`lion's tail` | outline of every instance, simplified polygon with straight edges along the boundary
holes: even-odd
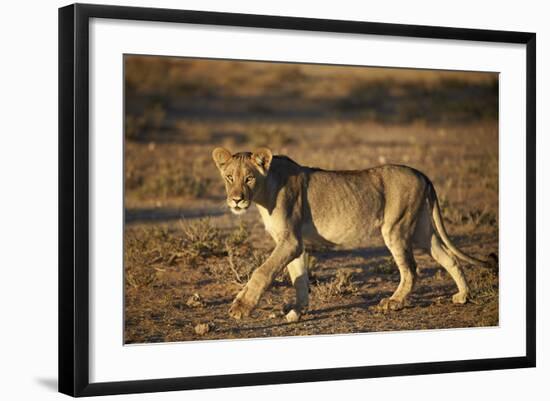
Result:
[[[491,253],[486,260],[477,259],[464,253],[453,244],[448,235],[444,226],[438,199],[433,185],[428,179],[428,201],[432,210],[432,220],[435,228],[439,236],[445,245],[455,256],[464,261],[474,265],[495,269],[498,265],[498,258],[496,254]]]

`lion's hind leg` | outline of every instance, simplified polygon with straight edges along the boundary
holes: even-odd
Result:
[[[463,272],[456,258],[444,245],[435,231],[432,224],[431,217],[431,211],[427,205],[420,210],[419,218],[414,232],[413,241],[415,247],[422,249],[427,253],[449,273],[455,282],[458,288],[458,292],[453,297],[453,303],[462,304],[466,302],[468,297],[469,291],[467,283]]]
[[[430,255],[441,265],[442,265],[451,276],[455,282],[458,288],[458,292],[452,296],[453,303],[462,304],[466,303],[469,295],[469,288],[466,281],[464,273],[457,260],[445,247],[437,235],[434,233],[431,238],[431,242]]]

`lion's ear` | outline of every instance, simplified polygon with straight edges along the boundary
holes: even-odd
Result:
[[[212,157],[218,169],[221,169],[229,160],[232,156],[231,152],[224,148],[220,147],[214,149],[212,153]]]
[[[265,148],[260,148],[254,151],[251,157],[252,162],[258,169],[262,175],[266,176],[270,167],[273,156],[270,149],[263,147]]]

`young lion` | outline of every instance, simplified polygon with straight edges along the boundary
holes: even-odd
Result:
[[[297,321],[308,306],[308,276],[304,261],[304,241],[338,244],[365,245],[365,241],[373,232],[381,234],[400,271],[400,283],[392,296],[381,301],[379,306],[384,309],[399,310],[415,284],[416,265],[413,253],[413,246],[427,251],[453,278],[458,288],[452,299],[454,303],[463,304],[468,300],[469,288],[457,258],[475,265],[494,267],[497,262],[496,255],[490,255],[489,260],[480,260],[467,255],[455,247],[445,231],[435,190],[429,179],[419,171],[405,166],[387,165],[364,170],[346,171],[330,171],[302,166],[285,156],[273,155],[269,149],[261,148],[255,151],[232,154],[224,148],[215,148],[212,155],[225,183],[228,206],[234,214],[243,214],[254,201],[266,228],[277,244],[268,259],[254,271],[246,286],[236,296],[228,314],[237,320],[249,315],[278,272],[286,266],[296,291],[296,302],[286,317],[288,321]]]

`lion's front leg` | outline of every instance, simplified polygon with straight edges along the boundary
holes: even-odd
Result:
[[[229,311],[230,316],[238,320],[249,316],[253,309],[255,308],[259,301],[261,296],[265,290],[262,285],[265,280],[254,279],[254,273],[250,280],[240,292],[236,296]]]
[[[250,279],[243,289],[238,293],[229,311],[230,316],[236,319],[241,319],[248,316],[257,305],[262,295],[271,284],[276,274],[290,262],[302,253],[302,247],[301,242],[294,236],[290,235],[286,235],[277,245],[270,256],[259,268],[255,270]]]
[[[285,307],[285,318],[290,323],[299,321],[302,315],[307,309],[309,302],[309,282],[307,268],[305,261],[307,253],[303,252],[300,256],[288,264],[287,269],[296,292],[296,300],[294,304]]]

